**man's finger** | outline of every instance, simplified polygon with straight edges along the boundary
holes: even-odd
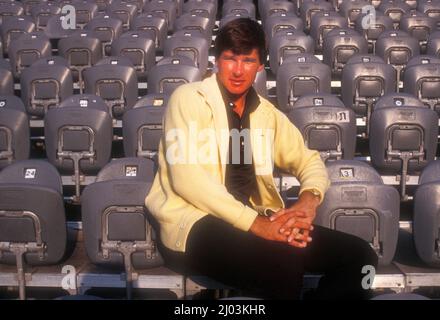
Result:
[[[270,215],[269,219],[270,221],[274,221],[281,216],[284,215],[286,210],[285,209],[281,209],[279,210],[271,215]]]

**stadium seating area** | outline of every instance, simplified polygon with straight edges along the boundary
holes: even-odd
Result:
[[[440,0],[258,0],[0,0],[0,298],[3,288],[19,286],[18,295],[23,299],[29,287],[61,287],[74,295],[96,287],[127,288],[127,296],[132,297],[132,288],[172,290],[179,298],[188,297],[204,288],[228,290],[224,286],[196,275],[179,275],[165,268],[156,244],[155,222],[144,207],[144,199],[152,183],[156,167],[156,153],[162,130],[162,119],[169,96],[181,84],[201,80],[215,71],[212,46],[219,27],[238,17],[251,17],[263,25],[268,41],[268,58],[255,83],[256,90],[271,101],[299,128],[308,147],[319,151],[327,165],[332,184],[316,218],[316,224],[354,234],[367,240],[378,254],[380,263],[374,286],[377,290],[412,291],[419,288],[440,288],[440,161],[438,157],[440,101]],[[281,172],[276,172],[280,190],[287,201],[295,200],[299,185],[296,179]],[[65,266],[74,266],[74,283],[64,287]],[[306,275],[305,286],[313,287],[320,275]]]

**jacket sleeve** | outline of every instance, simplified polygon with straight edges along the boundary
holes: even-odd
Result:
[[[192,90],[188,90],[182,85],[171,96],[164,119],[164,134],[163,139],[164,151],[169,174],[168,178],[174,191],[186,201],[202,211],[213,215],[229,223],[240,230],[248,231],[258,213],[235,199],[227,190],[225,186],[216,179],[205,169],[204,165],[191,160],[191,152],[188,147],[194,137],[190,136],[190,127],[198,124],[199,128],[205,121],[202,109],[205,103],[200,95]],[[178,159],[172,159],[175,150],[177,145],[180,145]],[[220,176],[220,163],[210,164],[216,167]]]
[[[327,171],[323,161],[322,161],[318,152],[309,149],[305,146],[303,138],[300,132],[285,115],[280,112],[276,111],[276,115],[277,119],[276,123],[274,147],[274,161],[276,166],[294,175],[300,181],[300,189],[299,194],[307,190],[316,189],[320,194],[320,202],[322,202],[325,194],[330,184]]]

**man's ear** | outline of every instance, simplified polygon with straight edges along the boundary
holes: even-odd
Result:
[[[257,70],[259,71],[257,72],[260,72],[264,69],[265,65],[264,64],[260,64]]]

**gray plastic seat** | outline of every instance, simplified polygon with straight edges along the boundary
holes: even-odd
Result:
[[[315,14],[311,21],[310,34],[313,38],[315,42],[316,51],[321,53],[322,49],[323,40],[329,31],[338,28],[346,28],[348,25],[347,20],[336,12],[332,11],[323,11]]]
[[[4,53],[9,55],[9,46],[12,41],[18,39],[22,35],[26,33],[30,33],[35,31],[35,25],[32,20],[28,17],[22,16],[5,16],[2,18],[1,31],[1,37],[3,49]]]
[[[406,176],[410,173],[416,173],[422,170],[428,163],[434,159],[437,149],[438,117],[437,113],[425,106],[420,106],[417,102],[413,105],[409,104],[405,104],[405,96],[393,94],[390,96],[386,96],[382,99],[392,99],[394,105],[384,104],[377,104],[371,116],[369,141],[372,164],[382,172],[389,174],[395,174],[400,175],[402,200],[407,200],[406,187]]]
[[[369,123],[371,114],[376,103],[382,96],[397,91],[396,72],[392,66],[384,62],[383,59],[377,56],[367,54],[365,55],[356,55],[349,59],[342,72],[342,80],[341,84],[342,98],[346,106],[354,110],[356,114],[361,116],[366,117],[367,137],[369,132]]]
[[[382,33],[377,40],[376,45],[376,54],[384,59],[386,63],[391,64],[397,71],[397,83],[399,83],[401,76],[401,72],[412,57],[420,54],[420,50],[418,40],[410,36],[405,32],[397,30],[389,30]]]
[[[41,3],[41,0],[21,0],[20,2],[22,3],[24,10],[24,15],[29,16],[30,16],[33,8],[34,7]]]
[[[133,64],[137,74],[138,80],[142,81],[146,81],[148,72],[155,63],[155,47],[154,40],[150,38],[151,34],[140,31],[131,31],[123,34],[112,43],[111,56],[121,56],[129,58]]]
[[[296,32],[294,31],[303,32],[304,26],[302,20],[294,14],[276,13],[266,18],[266,21],[264,25],[264,29],[266,34],[268,43],[270,43],[275,33],[285,31],[291,31]]]
[[[15,16],[15,17],[24,15],[24,9],[21,3],[16,1],[2,1],[4,2],[0,2],[0,25],[3,17],[8,17]]]
[[[98,8],[97,4],[91,1],[85,0],[77,0],[73,2],[72,1],[72,5],[75,9],[76,21],[76,27],[82,29],[83,29],[85,25],[91,21],[98,13]]]
[[[393,30],[393,22],[391,18],[378,11],[375,12],[374,21],[372,16],[364,15],[359,15],[355,23],[355,28],[359,33],[364,35],[368,42],[369,50],[370,53],[376,53],[376,42],[381,33],[387,30]],[[370,28],[364,28],[363,23],[367,24]]]
[[[400,22],[400,29],[407,32],[411,36],[415,38],[419,41],[420,49],[421,52],[426,52],[427,43],[428,39],[430,33],[436,30],[436,23],[435,19],[431,18],[424,14],[416,11],[404,15]]]
[[[132,3],[116,2],[114,2],[108,6],[106,10],[107,14],[114,18],[119,18],[122,22],[122,26],[124,31],[127,31],[131,29],[131,24],[133,20],[133,19],[137,14],[138,9],[136,5]]]
[[[164,57],[181,56],[185,56],[193,60],[195,64],[200,71],[203,76],[206,73],[208,65],[208,58],[211,41],[209,41],[204,37],[194,37],[189,33],[182,36],[176,35],[169,38],[165,41],[164,50]]]
[[[113,18],[108,15],[104,15],[103,17],[95,17],[83,28],[94,31],[97,36],[101,42],[102,46],[102,55],[104,56],[110,54],[111,46],[112,42],[119,37],[122,33],[122,23],[119,19]]]
[[[361,238],[370,243],[378,256],[380,265],[386,265],[390,264],[395,254],[399,230],[400,200],[397,190],[392,186],[384,184],[380,175],[370,166],[366,163],[354,160],[340,160],[327,163],[327,169],[331,183],[323,202],[318,209],[315,220],[315,224],[336,230],[352,234]]]
[[[157,107],[151,106],[143,106],[135,107],[124,114],[123,121],[124,153],[126,157],[144,157],[156,161],[159,145],[163,132],[162,124],[165,111],[165,106],[155,106]]]
[[[183,13],[195,14],[196,15],[203,17],[207,17],[209,20],[211,29],[214,27],[216,18],[217,10],[217,6],[215,1],[197,0],[188,0],[190,1],[186,1],[183,5]]]
[[[186,56],[177,56],[173,57],[166,57],[159,61],[150,71],[148,78],[148,93],[161,93],[169,95],[179,86],[183,84],[202,80],[202,75],[200,69],[195,66],[194,61]]]
[[[319,13],[320,12],[324,12],[333,11],[334,9],[331,3],[323,0],[313,0],[311,1],[303,1],[302,5],[300,8],[301,14],[300,16],[304,23],[304,27],[305,31],[309,32],[310,31],[311,23],[312,20],[314,15]]]
[[[421,0],[417,1],[417,11],[421,12],[432,18],[436,21],[437,30],[440,30],[440,2],[437,0]]]
[[[440,57],[440,32],[436,32],[431,34],[428,40],[427,47],[427,54],[430,55],[434,55],[438,57]]]
[[[187,30],[196,30],[203,34],[210,43],[212,38],[212,23],[209,18],[200,16],[194,13],[185,13],[178,17],[175,21],[174,30],[180,30],[178,31]]]
[[[14,93],[14,79],[13,75],[11,71],[11,67],[8,61],[3,59],[0,59],[0,96],[7,95],[13,95]]]
[[[305,144],[309,149],[320,151],[319,152],[323,161],[346,159],[353,159],[356,145],[356,118],[353,110],[346,108],[340,99],[329,94],[315,94],[302,96],[294,105],[287,115],[291,122],[299,129],[303,136]]]
[[[331,72],[330,67],[320,62],[313,54],[298,54],[290,56],[286,59],[278,70],[276,80],[276,89],[278,108],[283,111],[286,111],[293,107],[294,104],[299,97],[306,94],[325,93],[331,93]]]
[[[323,62],[328,65],[329,65],[332,71],[332,76],[337,79],[341,76],[343,68],[351,57],[356,54],[364,54],[368,53],[368,45],[366,39],[358,33],[352,29],[344,28],[346,29],[333,29],[327,33],[323,40]]]
[[[362,14],[362,10],[367,6],[371,6],[371,1],[365,0],[346,0],[341,3],[341,4],[339,8],[339,13],[344,16],[347,20],[348,25],[351,29],[355,27],[355,22],[358,17],[358,16]]]
[[[419,56],[410,60],[404,72],[404,84],[403,91],[416,96],[426,105],[438,113],[440,113],[440,59],[433,56]]]
[[[0,98],[0,170],[15,161],[20,160],[28,159],[30,151],[30,137],[29,120],[23,104],[19,97],[11,95],[1,95]]]
[[[230,14],[242,13],[247,14],[250,18],[255,19],[256,17],[256,8],[253,2],[249,1],[231,0],[224,2],[222,8],[222,17],[223,17]]]
[[[63,19],[66,18],[62,15],[53,15],[47,20],[47,24],[44,30],[44,33],[50,40],[53,48],[57,48],[59,40],[67,37],[77,32],[77,30],[75,29],[65,29],[63,26]]]
[[[25,264],[33,266],[53,265],[59,263],[66,253],[67,237],[67,231],[61,179],[56,169],[48,162],[41,160],[23,160],[11,164],[0,172],[0,264],[16,264],[20,299],[25,299]]]
[[[50,17],[61,14],[61,7],[59,7],[56,3],[50,2],[44,2],[32,8],[32,9],[31,13],[34,20],[36,26],[36,30],[44,30]]]
[[[289,30],[282,30],[275,33],[270,42],[269,49],[269,56],[270,68],[273,73],[276,74],[280,66],[287,57],[293,54],[298,54],[307,53],[314,54],[314,43],[313,39],[305,34],[301,31]]]
[[[414,198],[413,234],[416,251],[421,260],[430,266],[439,268],[440,264],[440,222],[438,217],[439,207],[438,199],[440,198],[440,160],[436,160],[430,162],[424,169],[419,179],[419,185],[416,190]]]
[[[263,68],[261,71],[257,72],[256,78],[255,78],[253,86],[257,93],[265,98],[267,98],[268,94],[267,85],[267,73],[265,69]]]
[[[131,61],[126,57],[108,57],[102,59],[94,66],[84,70],[85,93],[94,94],[99,96],[105,101],[108,106],[110,114],[116,119],[120,119],[125,111],[133,106],[136,102],[138,95],[138,83],[136,71]]]
[[[84,70],[96,64],[102,57],[102,47],[100,41],[93,31],[87,30],[82,30],[76,34],[60,40],[58,44],[58,54],[68,60],[74,81],[78,83],[81,94],[84,90],[83,71]]]
[[[411,11],[411,7],[403,1],[401,0],[385,0],[387,1],[382,1],[378,8],[378,10],[382,11],[385,15],[389,16],[393,21],[394,30],[395,29],[399,29],[400,27],[400,22],[403,16],[407,13]]]
[[[239,18],[251,18],[247,13],[243,12],[238,12],[236,13],[227,15],[222,17],[219,22],[219,29],[220,29],[229,22]],[[253,20],[255,20],[254,18]]]
[[[43,118],[49,109],[58,106],[62,100],[73,94],[73,80],[71,72],[67,65],[63,65],[55,63],[54,59],[47,58],[40,63],[37,61],[28,68],[24,69],[21,74],[20,80],[21,88],[21,97],[29,115],[35,116]]]
[[[174,23],[177,15],[177,7],[176,3],[172,1],[162,0],[153,0],[146,3],[144,7],[144,12],[155,16],[164,18],[166,21],[168,31],[173,32]]]
[[[98,12],[100,13],[105,12],[106,8],[115,0],[94,0],[95,2],[98,6]]]
[[[41,58],[51,56],[52,47],[48,38],[40,33],[24,34],[19,38],[11,42],[9,50],[9,56],[11,64],[11,68],[15,79],[19,80],[23,70],[31,65],[32,63]]]
[[[151,34],[151,38],[155,40],[155,44],[158,51],[163,50],[163,46],[165,41],[167,37],[167,23],[165,18],[159,17],[154,16],[150,14],[143,14],[139,15],[133,19],[132,26],[133,31],[141,31],[146,32]]]
[[[112,120],[105,103],[100,97],[84,94],[86,95],[74,95],[67,98],[60,104],[59,108],[51,109],[47,112],[45,119],[45,136],[46,154],[49,161],[63,174],[73,175],[75,183],[75,194],[73,201],[77,203],[80,201],[80,177],[83,175],[94,175],[110,161],[112,142],[113,137]]]
[[[258,7],[260,16],[262,21],[263,25],[266,25],[269,19],[273,16],[296,16],[296,8],[293,2],[281,0],[274,0],[270,1],[263,1],[264,5]]]
[[[87,186],[83,192],[82,201],[82,216],[84,239],[87,254],[92,263],[105,267],[118,268],[125,267],[125,272],[127,292],[127,298],[130,299],[133,276],[136,269],[154,268],[163,265],[163,260],[157,248],[157,239],[151,216],[145,208],[145,198],[151,187],[154,175],[154,165],[152,161],[144,158],[123,158],[112,161],[99,172],[96,182]]]

